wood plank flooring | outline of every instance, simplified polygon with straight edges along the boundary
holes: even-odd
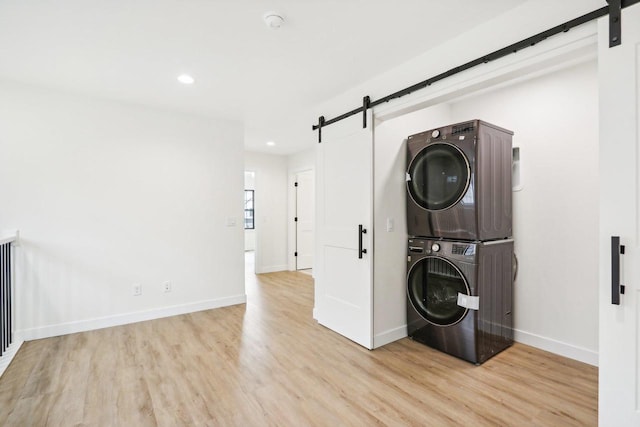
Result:
[[[317,324],[312,318],[313,278],[301,273],[285,272],[253,276],[247,282],[248,304],[25,343],[0,381],[0,426],[375,426],[597,426],[597,368],[518,344],[478,367],[405,339],[370,352]]]

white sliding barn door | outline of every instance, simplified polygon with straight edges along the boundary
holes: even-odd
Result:
[[[640,3],[622,10],[622,45],[612,48],[608,48],[608,18],[599,21],[599,32],[600,160],[600,250],[599,421],[600,426],[609,427],[640,426],[640,365],[639,352],[640,338],[640,177],[639,131],[640,79]],[[621,255],[620,272],[621,283],[626,286],[625,294],[620,296],[620,305],[612,305],[612,259],[611,236],[620,236],[620,243],[625,246],[626,253]]]
[[[372,151],[373,147],[372,118],[369,110],[367,128],[362,128],[362,114],[356,115],[326,127],[322,129],[322,141],[318,146],[318,164],[316,169],[317,189],[317,218],[315,280],[315,318],[323,325],[367,348],[372,349],[372,303],[373,299],[372,282],[372,237]],[[360,226],[367,232],[360,234]],[[361,247],[368,253],[361,253]]]

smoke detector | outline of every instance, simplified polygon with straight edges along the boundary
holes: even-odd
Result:
[[[268,12],[264,14],[263,19],[265,23],[270,29],[274,29],[274,30],[279,28],[283,25],[284,21],[284,18],[279,14],[275,12]]]

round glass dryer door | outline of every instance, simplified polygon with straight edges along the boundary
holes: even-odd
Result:
[[[457,302],[458,293],[469,295],[468,284],[459,269],[450,262],[444,259],[436,257],[425,257],[413,266],[408,277],[408,296],[413,308],[427,321],[438,326],[448,326],[459,322],[466,314],[467,308],[459,306]]]
[[[410,196],[422,208],[433,211],[448,209],[458,203],[465,193],[469,185],[470,179],[470,170],[469,163],[466,157],[458,147],[447,143],[435,143],[427,146],[419,152],[410,164],[408,172],[410,179],[407,183]]]

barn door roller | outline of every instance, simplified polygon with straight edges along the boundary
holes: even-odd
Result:
[[[363,112],[363,128],[366,128],[367,126],[367,110],[369,109],[370,103],[370,98],[369,96],[365,96],[363,99],[363,108],[362,106]]]
[[[318,143],[321,143],[322,141],[322,127],[323,127],[325,123],[325,119],[324,116],[320,116],[318,120],[318,124],[314,129],[318,128]]]
[[[621,0],[606,0],[609,4],[609,48],[617,46],[621,44],[621,14],[622,4]]]

